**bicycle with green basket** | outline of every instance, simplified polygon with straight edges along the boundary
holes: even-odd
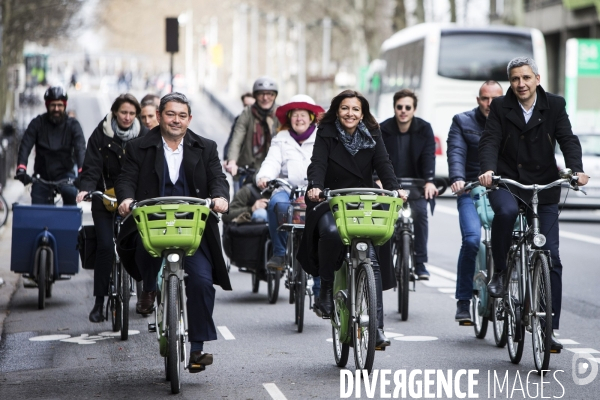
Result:
[[[377,297],[375,279],[371,260],[368,256],[370,246],[379,246],[388,241],[394,232],[395,223],[402,205],[402,199],[398,198],[397,192],[371,188],[350,188],[335,190],[326,189],[323,194],[328,201],[340,236],[345,246],[345,254],[342,266],[335,274],[333,291],[334,307],[331,317],[334,355],[337,366],[343,367],[347,364],[350,346],[354,349],[355,365],[357,369],[371,371],[373,366],[376,347],[377,313]]]
[[[188,330],[187,303],[185,287],[184,257],[193,255],[199,247],[212,206],[212,200],[177,196],[175,197],[160,197],[144,200],[133,204],[132,213],[145,249],[153,257],[161,257],[162,261],[157,280],[158,294],[158,304],[155,315],[155,324],[149,324],[149,330],[156,332],[161,356],[164,357],[166,379],[170,381],[172,394],[179,393],[181,386],[181,364],[184,363],[184,369],[188,368],[186,345],[188,338]],[[192,364],[190,368],[203,370],[205,366]]]

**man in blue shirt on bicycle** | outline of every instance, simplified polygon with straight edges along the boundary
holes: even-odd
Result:
[[[229,186],[222,170],[215,142],[197,135],[188,128],[192,118],[190,104],[185,95],[178,93],[171,93],[162,98],[157,114],[159,126],[154,128],[143,137],[131,141],[128,147],[125,163],[115,185],[120,215],[129,215],[132,202],[158,197],[168,196],[208,198],[212,199],[215,212],[223,213],[228,210]],[[187,309],[191,347],[189,372],[198,372],[213,362],[212,354],[203,352],[204,341],[217,340],[215,324],[212,317],[215,295],[214,283],[226,290],[232,290],[222,250],[217,218],[210,213],[200,246],[194,255],[185,258]],[[131,217],[120,232],[118,250],[125,268],[137,280],[143,279],[143,289],[140,300],[144,313],[151,313],[154,308],[157,285],[157,275],[161,265],[161,259],[151,257],[144,248]],[[191,367],[200,364],[202,368]]]
[[[472,110],[455,115],[450,128],[447,141],[447,154],[452,193],[458,193],[457,204],[462,242],[458,260],[456,289],[457,309],[454,321],[461,322],[471,322],[471,317],[469,309],[473,291],[473,278],[478,250],[481,237],[481,223],[472,199],[468,193],[459,194],[465,186],[465,182],[477,180],[479,174],[478,143],[485,126],[486,120],[489,114],[492,101],[503,94],[502,88],[498,82],[488,79],[480,88],[477,100],[478,106]]]
[[[537,184],[546,184],[558,179],[558,169],[555,157],[555,149],[557,141],[564,156],[566,167],[571,169],[579,178],[578,185],[583,186],[588,182],[589,176],[583,172],[581,147],[578,138],[572,132],[564,98],[546,92],[540,85],[540,77],[535,61],[527,57],[518,57],[508,63],[507,72],[511,88],[492,103],[486,125],[478,147],[481,174],[478,181],[488,188],[492,183],[492,175],[501,176],[526,185]],[[492,245],[495,274],[487,286],[491,297],[503,297],[506,284],[506,256],[511,244],[513,227],[518,213],[517,198],[525,204],[530,202],[531,192],[510,186],[493,191],[489,195],[490,204],[495,214],[492,226]],[[558,329],[561,310],[562,290],[562,266],[559,254],[558,204],[560,200],[560,186],[539,192],[539,204],[538,211],[541,233],[547,238],[542,250],[550,250],[552,263],[551,274],[552,308],[552,329]],[[553,336],[551,351],[559,353],[563,346]]]

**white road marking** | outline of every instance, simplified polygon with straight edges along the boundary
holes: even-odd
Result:
[[[455,293],[455,288],[451,288],[449,287],[447,288],[438,288],[438,291],[442,292],[440,293],[450,294]]]
[[[275,383],[264,383],[263,385],[273,400],[288,400],[285,396],[276,385]]]
[[[218,326],[217,328],[225,340],[235,340],[235,338],[233,335],[226,326]]]
[[[581,344],[573,340],[569,339],[561,339],[560,342],[561,344],[566,345],[576,345]]]
[[[121,333],[119,332],[106,331],[98,334],[99,336],[108,337],[117,337],[121,335]],[[140,331],[136,330],[128,330],[128,335],[135,335],[140,333]]]
[[[420,341],[434,341],[439,339],[437,337],[429,336],[403,336],[401,337],[395,337],[394,340],[403,341],[413,341],[417,342]]]
[[[600,244],[600,238],[595,237],[576,233],[562,230],[559,230],[559,236],[563,238],[571,239],[585,242],[593,244]]]
[[[32,341],[55,341],[67,339],[71,337],[71,335],[63,334],[57,334],[53,335],[46,335],[33,337],[28,340]]]
[[[567,348],[564,350],[567,350],[576,353],[584,353],[589,354],[596,353],[600,353],[600,351],[590,348]]]
[[[455,281],[457,280],[457,274],[449,271],[445,269],[429,264],[426,264],[427,268],[430,272],[441,276],[447,279]]]

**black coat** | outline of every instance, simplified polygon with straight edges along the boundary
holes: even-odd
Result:
[[[447,156],[450,182],[462,181],[466,182],[478,180],[479,173],[478,144],[485,127],[486,118],[477,106],[473,110],[454,115],[447,139]]]
[[[87,148],[78,186],[80,190],[89,192],[97,190],[104,191],[107,189],[114,188],[116,180],[120,173],[125,160],[126,148],[130,142],[123,142],[118,136],[108,137],[104,131],[103,126],[106,120],[106,117],[101,121],[88,140]],[[93,198],[92,210],[104,210],[102,203],[99,199]],[[144,136],[149,130],[141,124],[138,138]]]
[[[121,173],[117,179],[115,187],[119,204],[128,197],[139,201],[160,196],[160,192],[163,185],[164,173],[164,153],[160,127],[155,127],[143,137],[132,141],[127,148],[126,160]],[[222,170],[215,142],[197,135],[188,129],[183,141],[183,165],[188,185],[193,196],[201,198],[216,198],[221,197],[229,201],[229,185]],[[213,261],[213,282],[226,290],[231,290],[231,285],[223,256],[217,219],[210,213],[207,226],[202,240],[206,240],[210,250]],[[131,241],[133,234],[137,234],[137,230],[132,218],[128,218],[119,235],[118,246],[119,253],[128,270],[136,270],[133,258],[134,248]]]
[[[410,148],[407,152],[400,149],[397,143],[397,138],[400,133],[395,116],[388,119],[381,124],[382,139],[388,152],[393,165],[396,164],[395,160],[408,154],[411,160],[411,164],[415,166],[415,170],[416,176],[411,178],[419,178],[429,182],[433,182],[435,175],[435,141],[433,131],[429,123],[418,117],[414,117],[406,134],[411,134]]]
[[[319,126],[307,175],[309,184],[308,189],[314,188],[325,189],[337,189],[357,187],[371,188],[376,187],[372,173],[376,171],[385,189],[390,190],[398,190],[399,186],[379,129],[370,132],[376,143],[374,148],[360,150],[354,157],[348,152],[339,138],[335,125],[331,124],[325,124]],[[312,275],[318,276],[318,258],[317,247],[318,243],[317,224],[320,217],[330,209],[326,204],[316,207],[319,203],[315,203],[306,198],[307,206],[306,225],[297,256],[303,268]],[[384,290],[394,287],[395,281],[391,263],[380,263]]]
[[[499,97],[492,102],[485,128],[479,143],[479,156],[481,173],[491,170],[497,175],[515,180],[523,184],[547,184],[559,178],[555,154],[556,143],[558,142],[563,153],[567,169],[571,168],[574,172],[582,172],[582,152],[579,140],[572,132],[570,123],[565,108],[566,104],[564,98],[546,92],[538,85],[536,105],[529,121],[526,125],[522,109],[511,88],[505,96]],[[557,204],[560,200],[560,186],[539,192],[539,204]],[[510,187],[512,191],[525,201],[530,201],[532,192]]]
[[[39,174],[43,180],[57,180],[61,176],[67,173],[72,173],[75,163],[80,169],[83,165],[86,148],[85,139],[80,124],[75,118],[66,117],[60,124],[55,124],[49,119],[48,114],[44,113],[33,119],[28,126],[23,136],[19,147],[17,165],[27,165],[29,154],[35,144],[35,155],[34,174]]]

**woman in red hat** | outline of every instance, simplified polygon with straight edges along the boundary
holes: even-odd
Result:
[[[290,102],[279,107],[275,114],[282,125],[277,135],[273,137],[269,151],[256,176],[256,183],[260,189],[264,189],[268,181],[278,178],[284,178],[292,184],[300,187],[307,185],[307,169],[311,159],[313,147],[315,140],[316,118],[319,114],[324,112],[323,108],[315,104],[314,100],[306,95],[299,94],[291,98]],[[267,263],[267,267],[277,269],[283,268],[287,239],[287,233],[277,231],[278,224],[275,211],[277,203],[284,202],[289,203],[289,192],[281,188],[272,194],[267,210],[270,234],[273,246],[273,255]]]

